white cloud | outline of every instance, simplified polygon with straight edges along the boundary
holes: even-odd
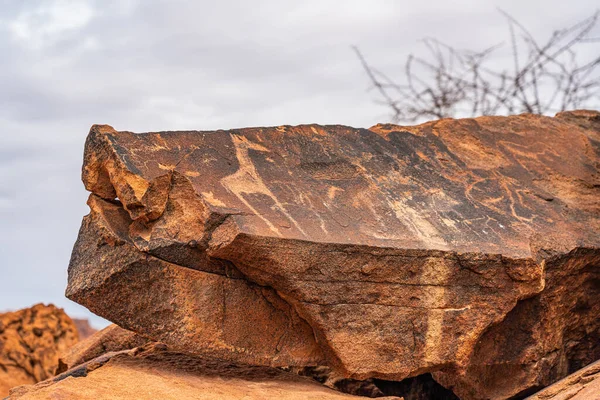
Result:
[[[79,0],[48,0],[31,9],[25,9],[14,19],[8,23],[8,29],[14,39],[19,41],[24,45],[36,49],[40,49],[50,45],[61,39],[62,35],[66,32],[83,29],[92,19],[95,13],[91,3]]]

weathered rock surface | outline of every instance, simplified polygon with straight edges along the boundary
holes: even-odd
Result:
[[[17,311],[0,314],[0,398],[5,397],[11,388],[20,385],[36,383],[54,376],[58,363],[59,354],[74,344],[78,341],[78,333],[73,322],[62,310],[52,305],[37,304],[33,307]]]
[[[133,332],[123,329],[118,326],[113,324],[97,332],[86,339],[79,342],[61,354],[59,360],[59,366],[55,373],[60,374],[72,368],[108,353],[117,352],[137,348],[149,342],[149,340]]]
[[[68,371],[52,379],[33,386],[17,388],[11,391],[10,400],[62,399],[93,400],[109,398],[134,400],[139,399],[191,400],[210,399],[236,400],[240,399],[315,400],[343,400],[360,399],[358,397],[337,392],[323,386],[313,380],[272,368],[237,365],[212,359],[204,359],[169,351],[161,344],[152,344],[142,348],[106,354]],[[396,397],[384,397],[389,400],[402,398]]]
[[[532,396],[526,398],[528,400],[600,400],[600,360],[574,373]]]
[[[600,113],[579,110],[552,118],[532,115],[437,121],[411,127],[380,124],[368,130],[339,126],[289,126],[209,132],[167,132],[135,134],[97,125],[92,128],[86,144],[83,172],[91,213],[85,217],[70,263],[67,296],[117,324],[184,351],[245,363],[270,366],[329,365],[348,378],[397,380],[428,372],[463,399],[506,398],[550,383],[600,357]]]

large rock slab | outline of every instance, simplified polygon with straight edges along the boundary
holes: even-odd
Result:
[[[146,348],[107,354],[70,370],[52,379],[33,386],[16,388],[11,393],[10,400],[39,400],[45,399],[77,400],[118,399],[209,400],[216,399],[225,400],[252,399],[293,400],[345,400],[360,399],[360,397],[339,393],[323,386],[313,380],[272,368],[241,365],[235,365],[216,360],[199,358],[171,351],[159,345],[152,345]],[[389,396],[383,399],[402,400],[402,398]]]
[[[600,357],[599,335],[600,195],[600,113],[579,110],[552,118],[532,115],[437,121],[415,126],[378,125],[368,130],[339,126],[288,126],[208,132],[163,132],[136,134],[93,125],[84,150],[83,181],[91,193],[88,203],[92,212],[85,217],[70,263],[67,296],[121,326],[189,352],[260,365],[279,366],[329,365],[346,377],[361,379],[373,377],[396,380],[429,372],[463,398],[502,398],[554,380]],[[517,376],[507,384],[505,373]]]
[[[62,310],[52,305],[37,304],[35,306],[17,311],[0,314],[0,398],[4,398],[12,387],[40,382],[54,376],[57,368],[60,354],[78,341],[78,334],[75,324]]]

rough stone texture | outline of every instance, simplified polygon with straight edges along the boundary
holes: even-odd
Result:
[[[123,329],[118,326],[113,324],[94,334],[88,338],[79,342],[60,355],[59,364],[56,374],[62,373],[76,366],[101,356],[104,354],[109,353],[132,349],[139,347],[149,342],[149,340],[133,332]]]
[[[344,400],[359,399],[359,397],[336,392],[311,380],[273,368],[236,365],[220,361],[199,358],[169,351],[161,345],[149,345],[144,348],[107,354],[68,371],[52,379],[33,386],[12,389],[9,399],[32,400],[50,399],[73,400],[121,399],[208,400],[218,399],[229,400],[247,399],[300,400]],[[390,400],[395,399],[402,400],[398,397],[384,397]]]
[[[600,357],[599,323],[600,305],[600,113],[580,110],[552,118],[532,115],[437,121],[411,127],[380,124],[368,130],[339,126],[288,126],[209,132],[167,132],[135,134],[95,125],[86,141],[83,174],[91,211],[84,219],[69,268],[67,296],[121,326],[186,351],[260,365],[330,365],[346,378],[398,380],[428,372],[463,399],[505,398],[548,384]]]
[[[0,398],[6,396],[12,387],[25,384],[33,384],[54,376],[58,363],[59,354],[74,344],[78,341],[78,334],[74,323],[62,310],[51,305],[38,304],[33,307],[17,311],[0,314]]]
[[[600,360],[578,371],[559,381],[547,388],[527,398],[527,400],[600,400]]]

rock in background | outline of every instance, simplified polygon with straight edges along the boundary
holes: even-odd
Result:
[[[73,318],[72,319],[76,327],[79,334],[79,339],[82,340],[86,339],[91,336],[95,334],[97,331],[96,329],[92,327],[87,319],[83,319]]]
[[[78,333],[73,320],[66,315],[63,310],[51,305],[38,304],[30,308],[17,311],[0,314],[0,398],[8,395],[9,389],[19,385],[32,384],[48,379],[54,375],[58,366],[59,355],[78,342]]]

